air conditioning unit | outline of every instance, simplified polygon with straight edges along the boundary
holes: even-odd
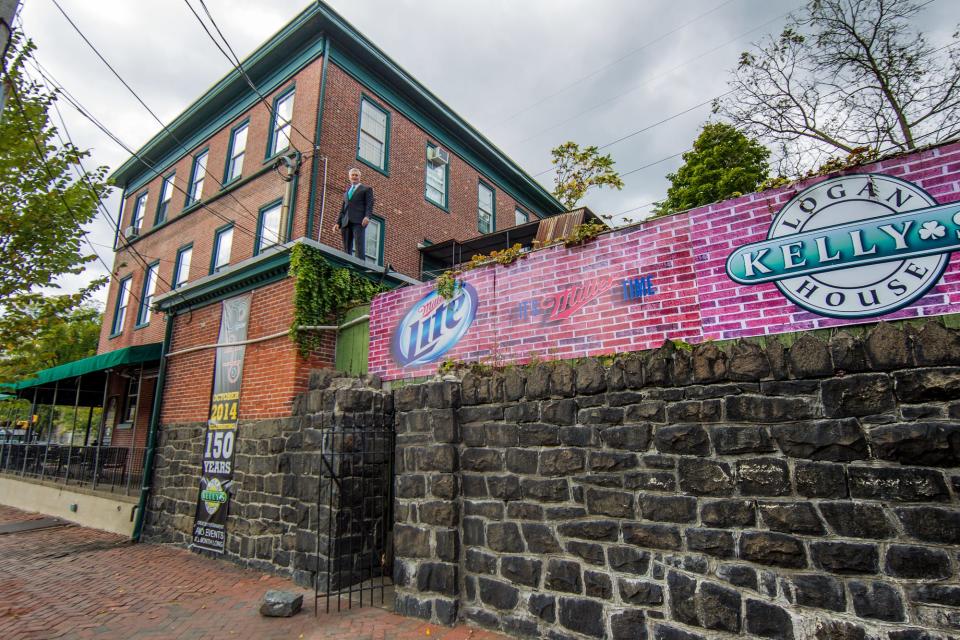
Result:
[[[449,152],[438,147],[429,147],[428,149],[427,158],[430,163],[435,166],[441,166],[449,164]]]
[[[130,225],[126,228],[124,232],[124,236],[128,238],[132,238],[138,236],[138,227]]]

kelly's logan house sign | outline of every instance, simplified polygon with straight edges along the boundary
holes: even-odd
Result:
[[[659,347],[665,339],[681,339],[691,342],[780,333],[887,319],[960,313],[960,264],[950,256],[960,244],[960,170],[935,172],[932,161],[918,171],[919,180],[873,172],[832,177],[800,190],[759,194],[663,218],[599,237],[596,241],[575,249],[549,248],[510,265],[471,271],[452,299],[446,301],[433,290],[433,282],[376,297],[371,310],[371,371],[389,379],[433,374],[442,358],[497,363],[525,362],[531,358],[562,359]],[[939,194],[950,184],[949,204],[940,204],[923,186],[924,178],[934,174]]]

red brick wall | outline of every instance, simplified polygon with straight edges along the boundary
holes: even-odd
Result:
[[[335,335],[331,332],[324,335],[324,345],[305,358],[299,355],[296,345],[286,336],[248,345],[245,354],[239,418],[243,420],[290,415],[293,401],[298,394],[306,390],[310,369],[331,366],[334,360]],[[185,354],[174,354],[168,361],[161,417],[162,424],[204,421],[207,417],[213,380],[215,349],[210,348]],[[285,331],[290,328],[293,318],[292,297],[294,280],[288,279],[251,291],[250,320],[247,339],[253,339]],[[192,347],[217,343],[222,304],[216,303],[176,317],[170,351],[175,352]]]
[[[249,176],[263,167],[270,130],[270,113],[260,102],[160,173],[161,177],[176,169],[176,185],[184,191],[175,190],[166,215],[172,223],[152,234],[135,241],[132,246],[149,262],[160,259],[159,277],[155,296],[170,290],[178,247],[193,242],[190,282],[209,273],[215,230],[231,221],[235,223],[231,256],[231,265],[252,256],[259,208],[282,197],[285,184],[276,172],[270,171],[222,196],[203,209],[196,210],[177,221],[184,204],[194,153],[208,146],[207,174],[203,185],[202,198],[211,198],[221,189],[231,129],[245,119],[250,119],[242,176]],[[164,319],[155,314],[149,326],[135,330],[137,305],[142,290],[145,268],[129,249],[121,249],[116,254],[99,347],[99,353],[133,345],[163,341]],[[307,155],[313,145],[322,61],[319,57],[272,94],[266,96],[268,102],[295,82],[292,145]],[[293,238],[304,236],[306,229],[306,214],[309,197],[309,159],[305,159],[301,170],[294,213]],[[130,304],[121,335],[110,339],[119,279],[133,274]],[[145,186],[149,194],[142,232],[152,229],[163,178],[156,177]],[[141,188],[128,194],[124,203],[121,230],[129,226]]]
[[[352,166],[362,170],[362,182],[373,187],[375,195],[375,214],[386,220],[386,239],[384,259],[398,271],[413,277],[419,277],[420,264],[417,243],[425,239],[437,242],[452,238],[463,240],[477,236],[478,183],[481,178],[496,190],[496,229],[515,226],[515,202],[492,177],[484,176],[462,159],[450,152],[448,196],[448,213],[425,199],[425,157],[427,141],[447,148],[402,115],[380,96],[363,86],[335,64],[329,64],[328,69],[320,151],[329,158],[327,196],[321,241],[338,248],[342,248],[342,239],[333,229],[348,182],[347,173]],[[357,160],[357,143],[361,94],[368,96],[390,112],[389,178]],[[323,182],[318,185],[318,216]]]

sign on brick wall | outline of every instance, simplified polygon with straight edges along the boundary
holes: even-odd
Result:
[[[695,342],[780,333],[858,323],[960,312],[960,263],[950,255],[960,246],[960,146],[956,143],[879,162],[847,173],[722,202],[611,233],[578,248],[551,247],[506,266],[495,265],[466,273],[463,288],[449,301],[436,295],[433,282],[383,294],[371,303],[370,370],[387,379],[432,375],[444,359],[502,364],[526,362],[534,358],[553,360],[655,348],[668,338]]]

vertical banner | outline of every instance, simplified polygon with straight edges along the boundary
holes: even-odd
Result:
[[[202,469],[193,534],[192,547],[224,554],[226,543],[226,527],[233,474],[233,465],[237,431],[237,424],[245,346],[222,346],[217,348],[211,404],[202,457]],[[223,301],[218,343],[228,345],[245,341],[247,337],[250,297],[245,296]]]

